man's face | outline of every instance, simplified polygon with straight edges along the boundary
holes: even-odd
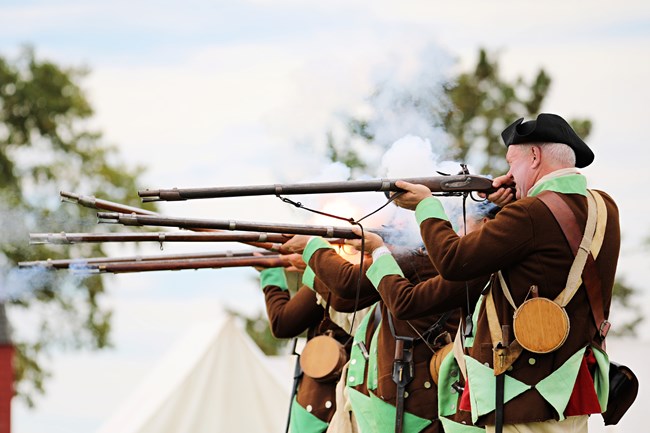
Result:
[[[526,196],[528,191],[532,185],[533,169],[532,171],[533,153],[529,146],[511,145],[507,149],[506,160],[510,167],[510,168],[507,174],[509,176],[514,180],[516,188],[516,198],[519,199]]]

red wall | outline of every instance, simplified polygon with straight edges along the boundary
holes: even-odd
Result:
[[[11,433],[11,400],[14,394],[13,381],[14,380],[13,365],[14,348],[10,345],[0,345],[0,433]]]

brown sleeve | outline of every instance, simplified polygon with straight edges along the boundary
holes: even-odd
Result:
[[[366,276],[364,271],[361,276],[360,285],[359,280],[360,269],[359,265],[354,265],[340,256],[333,249],[323,248],[314,252],[308,264],[315,274],[318,279],[329,288],[332,293],[344,299],[350,299],[354,300],[357,296],[357,291],[359,291],[358,296],[362,298],[373,296],[376,292],[371,282]],[[365,270],[372,262],[369,258],[363,261]]]
[[[430,218],[423,221],[420,227],[422,237],[431,260],[444,279],[455,281],[461,281],[486,275],[509,266],[520,261],[522,257],[527,256],[534,247],[535,235],[528,206],[534,205],[533,200],[540,203],[538,199],[526,198],[504,207],[497,215],[495,219],[484,224],[481,229],[459,238],[448,221],[435,218]]]
[[[318,325],[324,316],[324,309],[317,303],[315,293],[306,286],[302,286],[292,298],[289,292],[276,286],[267,286],[263,289],[267,309],[267,313],[273,335],[277,338],[291,338],[299,335],[309,328]]]
[[[348,313],[363,309],[369,307],[381,299],[377,292],[359,298],[357,303],[356,297],[349,299],[340,297],[331,291],[329,289],[319,278],[314,278],[314,290],[326,300],[329,298],[331,308],[339,312]]]
[[[438,275],[417,284],[413,284],[406,278],[396,275],[388,275],[383,277],[377,289],[386,305],[396,318],[400,320],[411,320],[423,317],[440,314],[461,307],[466,315],[469,306],[470,310],[476,303],[482,290],[488,281],[489,277],[482,277],[466,282],[454,282],[445,280]]]

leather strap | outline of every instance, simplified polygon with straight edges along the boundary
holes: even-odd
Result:
[[[595,201],[598,213],[594,237],[592,244],[592,252],[588,255],[582,275],[594,322],[598,330],[599,336],[604,341],[611,324],[604,318],[604,313],[601,283],[595,263],[594,257],[598,256],[604,238],[607,216],[606,208],[602,197],[595,191],[588,190]],[[576,253],[580,247],[579,235],[580,231],[575,215],[563,199],[557,194],[550,191],[537,195],[551,211],[561,228],[573,252]]]
[[[415,339],[411,337],[401,336],[396,335],[392,316],[389,312],[388,317],[388,323],[396,344],[393,365],[392,378],[396,385],[396,400],[395,433],[403,433],[404,408],[404,403],[406,387],[414,378],[414,367],[413,352]]]
[[[509,336],[504,334],[503,329],[505,326],[500,325],[493,298],[492,290],[490,289],[484,299],[489,331],[493,348],[493,369],[496,376],[503,374],[514,362],[522,354],[523,348],[516,339],[511,342],[507,341]]]
[[[602,244],[602,238],[597,239],[598,242],[594,242],[594,235],[604,235],[604,230],[597,230],[598,212],[596,202],[590,192],[588,196],[588,216],[584,234],[580,236],[581,231],[573,213],[566,203],[557,194],[547,191],[538,196],[555,216],[563,231],[575,256],[574,260],[570,269],[565,289],[553,300],[562,307],[565,307],[573,297],[582,283],[581,275],[584,271],[586,262],[592,251],[592,244],[596,243],[599,249]],[[517,308],[501,271],[499,271],[498,276],[504,295],[515,311]]]
[[[588,211],[588,215],[583,236],[576,250],[572,244],[574,250],[575,258],[570,269],[565,289],[556,297],[555,302],[564,307],[568,304],[582,284],[581,274],[583,273],[587,259],[591,255],[591,246],[596,227],[597,213],[595,201],[590,193],[587,195]],[[563,226],[563,231],[566,230]]]
[[[515,311],[517,307],[514,301],[500,269],[497,273],[502,290],[504,296],[509,303]]]

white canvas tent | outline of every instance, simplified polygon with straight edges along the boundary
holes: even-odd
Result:
[[[281,363],[279,373],[239,326],[233,317],[225,316],[210,323],[194,327],[162,360],[112,418],[105,423],[97,433],[185,433],[255,432],[284,433],[288,412],[291,382],[291,366],[289,361]]]

